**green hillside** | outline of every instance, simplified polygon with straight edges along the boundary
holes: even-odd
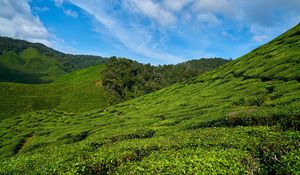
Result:
[[[299,76],[300,40],[300,25],[297,26],[273,41],[236,60],[187,82],[179,83],[157,91],[114,106],[79,114],[69,113],[52,110],[34,112],[1,121],[0,142],[0,152],[1,158],[0,173],[7,174],[155,174],[300,174],[300,164],[300,90]]]
[[[73,72],[62,77],[53,83],[53,86],[60,87],[60,102],[56,109],[65,111],[78,112],[85,112],[93,109],[97,109],[103,107],[107,105],[106,93],[102,84],[102,76],[103,72],[107,65],[101,64],[102,65],[93,66],[88,68]]]
[[[221,59],[202,59],[193,61],[193,69],[190,69],[195,73],[188,76],[177,74],[181,72],[189,71],[188,66],[184,69],[185,63],[160,67],[146,65],[126,59],[115,59],[111,58],[106,64],[101,64],[69,73],[62,76],[54,73],[60,72],[57,65],[57,61],[48,59],[47,56],[42,55],[35,49],[31,48],[22,52],[21,56],[14,57],[10,56],[4,61],[8,67],[19,68],[18,72],[12,69],[3,69],[3,75],[7,76],[18,73],[18,78],[22,78],[26,83],[30,82],[31,78],[50,80],[49,75],[52,75],[52,83],[47,84],[21,84],[0,82],[0,104],[4,104],[0,108],[0,120],[6,118],[27,112],[45,109],[54,109],[72,112],[84,112],[110,105],[112,103],[116,104],[126,100],[146,94],[165,87],[178,81],[182,81],[182,78],[189,79],[201,73],[219,66],[227,62],[227,60]],[[116,90],[121,93],[126,92],[126,95],[120,97],[115,95]],[[163,75],[167,72],[164,67],[172,68],[173,72]],[[139,71],[138,76],[129,76],[133,71]],[[150,75],[155,78],[151,78],[145,75]],[[120,87],[118,90],[112,87]],[[125,67],[127,69],[119,69]],[[154,76],[154,70],[156,73]],[[208,64],[211,66],[206,66]]]
[[[53,109],[53,108],[66,111],[79,112],[100,108],[106,105],[106,97],[105,92],[100,80],[101,80],[102,71],[106,68],[104,64],[72,72],[72,73],[63,76],[56,81],[50,84],[24,84],[0,82],[0,120],[9,117],[31,111],[46,109]]]
[[[65,72],[63,68],[56,60],[49,57],[40,53],[39,51],[34,48],[29,47],[25,50],[19,54],[12,51],[7,52],[0,56],[0,64],[4,67],[12,72],[13,75],[8,74],[4,71],[2,75],[0,81],[15,81],[25,83],[44,83],[51,82],[61,76],[65,74]],[[26,75],[30,75],[33,79],[28,79]],[[23,78],[23,74],[25,75]]]
[[[38,43],[31,43],[23,40],[19,40],[5,37],[0,37],[0,82],[15,82],[31,84],[44,83],[49,83],[55,81],[59,77],[69,72],[85,68],[99,64],[105,63],[108,59],[101,57],[97,56],[83,55],[79,55],[65,54],[49,48],[42,44]]]

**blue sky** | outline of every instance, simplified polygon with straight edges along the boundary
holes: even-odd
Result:
[[[35,42],[40,42],[61,51],[68,53],[126,57],[143,63],[160,64],[172,64],[192,59],[208,57],[236,58],[269,41],[300,22],[300,0],[294,0],[178,0],[21,0],[0,0],[0,6],[4,9],[0,11],[0,35],[23,39]]]

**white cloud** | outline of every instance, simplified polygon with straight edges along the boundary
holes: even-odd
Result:
[[[24,39],[33,42],[39,42],[51,46],[50,35],[38,17],[32,15],[30,7],[27,0],[19,1],[4,0],[0,0],[1,11],[0,12],[0,36],[6,36],[15,38]]]
[[[284,2],[284,4],[282,0],[194,0],[193,4],[194,10],[199,13],[208,12],[214,14],[221,15],[231,20],[238,21],[243,22],[241,23],[252,25],[252,24],[270,27],[277,25],[282,20],[278,20],[279,16],[283,18],[292,14],[292,12],[298,12],[299,14],[300,8],[300,0],[289,0],[288,2]]]
[[[202,13],[197,16],[198,20],[200,20],[200,22],[206,24],[206,25],[215,26],[220,24],[221,22],[216,16],[210,13]]]
[[[181,11],[186,5],[193,1],[194,0],[165,0],[164,3],[164,7],[170,10],[174,11],[178,12],[176,11]]]
[[[73,11],[70,9],[63,9],[64,12],[67,16],[75,18],[78,18],[78,13],[74,11]]]
[[[267,41],[265,40],[269,39],[268,35],[256,35],[258,36],[254,36],[252,39],[253,41],[261,43],[262,42]]]
[[[224,15],[225,16],[232,16],[237,14],[236,11],[236,3],[233,2],[235,1],[225,0],[195,0],[193,5],[195,10],[197,10],[202,13],[208,12],[208,13]]]
[[[105,26],[110,35],[114,36],[122,45],[123,48],[125,48],[126,52],[131,52],[134,54],[140,55],[164,63],[168,62],[175,63],[183,60],[177,57],[160,50],[155,47],[155,42],[153,42],[152,34],[148,31],[137,26],[136,27],[124,24],[124,22],[119,19],[115,18],[105,11],[104,5],[101,1],[96,1],[91,0],[83,2],[79,0],[70,0],[70,2],[89,13],[92,17],[96,19],[99,24],[100,22],[99,29],[95,31],[102,33],[103,35],[103,29],[100,27],[103,25]]]
[[[77,16],[79,16],[77,12],[70,9],[66,9],[64,6],[64,4],[65,0],[54,0],[54,3],[57,7],[62,9],[65,15],[70,17],[77,18],[79,17]]]
[[[224,31],[220,33],[222,34],[221,35],[234,41],[237,41],[239,39],[237,37],[230,33],[225,31]]]
[[[128,6],[128,10],[129,9],[142,14],[148,17],[156,20],[160,25],[165,26],[174,24],[176,21],[176,19],[174,15],[170,12],[162,7],[162,5],[151,0],[125,0],[126,6]]]
[[[49,11],[49,8],[47,7],[33,7],[33,10],[40,12],[44,12]]]

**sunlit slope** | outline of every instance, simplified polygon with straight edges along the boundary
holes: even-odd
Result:
[[[298,72],[300,51],[299,46],[299,25],[277,39],[236,60],[191,81],[174,85],[132,100],[113,106],[80,114],[64,113],[55,110],[24,114],[14,119],[7,119],[0,122],[0,152],[1,156],[0,173],[15,174],[109,174],[299,174],[300,140],[300,84],[298,80]],[[268,70],[288,64],[288,68],[265,74]],[[274,55],[270,59],[264,58],[266,54]],[[292,53],[294,59],[289,59]]]
[[[92,66],[92,67],[73,72],[62,77],[52,84],[60,88],[60,102],[56,109],[65,111],[78,112],[83,112],[103,107],[107,105],[106,100],[106,96],[105,91],[102,84],[102,72],[105,68],[105,64],[100,64],[102,65]]]
[[[105,91],[101,83],[101,73],[104,69],[106,65],[102,64],[70,73],[60,78],[52,84],[24,84],[0,82],[0,119],[9,117],[31,111],[46,109],[53,109],[55,108],[60,110],[76,112],[82,112],[103,107],[106,103]]]

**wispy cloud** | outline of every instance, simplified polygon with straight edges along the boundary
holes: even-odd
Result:
[[[212,26],[219,25],[221,22],[221,20],[220,20],[214,15],[210,13],[206,12],[207,13],[200,13],[197,17],[198,20],[200,20],[200,22],[206,25]]]
[[[44,12],[49,11],[49,8],[47,7],[33,7],[32,9],[39,12]]]
[[[70,9],[63,9],[64,13],[68,16],[75,18],[78,18],[78,13]]]
[[[235,58],[268,41],[277,36],[300,21],[300,0],[290,0],[284,3],[280,0],[263,0],[259,1],[239,0],[116,0],[107,1],[99,0],[53,0],[51,6],[47,6],[50,2],[26,0],[17,3],[13,1],[0,0],[1,9],[0,14],[0,35],[10,36],[36,42],[41,42],[58,49],[73,53],[79,50],[85,53],[103,53],[108,56],[110,55],[123,56],[145,62],[150,62],[154,64],[177,63],[186,59],[213,56]],[[55,18],[61,18],[58,20],[46,15],[56,13]],[[65,23],[56,25],[56,21],[68,21]],[[69,41],[76,49],[68,46]],[[65,32],[69,28],[73,29],[69,32]],[[63,39],[58,39],[55,35],[56,34]],[[29,7],[28,2],[34,6]],[[44,24],[48,25],[47,29]]]
[[[159,23],[159,24],[164,26],[173,24],[176,22],[176,18],[175,17],[172,13],[165,9],[163,7],[161,4],[153,2],[152,0],[125,0],[129,10],[132,10],[155,20]]]
[[[158,60],[155,62],[167,63],[165,62],[173,63],[177,62],[182,61],[179,57],[165,52],[157,48],[155,48],[156,44],[152,39],[153,39],[152,33],[144,28],[140,28],[133,25],[125,25],[126,21],[125,22],[112,16],[106,11],[105,6],[102,2],[96,1],[91,0],[87,2],[85,2],[74,0],[70,0],[72,3],[85,11],[93,17],[97,21],[100,26],[105,26],[110,35],[111,35],[117,39],[127,51],[131,52],[134,54],[143,56],[149,59]],[[101,30],[96,30],[102,33]]]
[[[64,14],[69,17],[78,18],[78,14],[77,12],[70,9],[64,7],[64,4],[65,0],[54,0],[55,5],[63,10]]]
[[[159,1],[153,0],[135,0],[113,1],[107,2],[92,0],[81,1],[79,0],[68,0],[68,1],[89,13],[97,22],[98,31],[100,35],[108,35],[113,37],[118,40],[120,44],[118,48],[126,52],[130,52],[154,60],[159,60],[162,62],[174,63],[183,59],[177,58],[190,55],[186,53],[201,53],[194,57],[199,57],[207,55],[233,55],[239,55],[233,50],[244,50],[244,46],[248,42],[259,44],[266,42],[292,25],[295,21],[288,23],[287,21],[292,19],[286,17],[300,9],[299,7],[293,7],[293,5],[300,5],[298,0],[290,0],[289,5],[281,5],[279,0],[250,1],[246,0],[176,0],[178,1],[166,0]],[[223,43],[228,43],[229,41],[234,42],[231,44],[234,49],[226,50]],[[286,19],[284,25],[277,25],[278,18]],[[188,50],[192,48],[199,51]],[[103,32],[103,26],[107,29]],[[277,12],[273,13],[274,8]],[[231,29],[235,31],[230,33]]]
[[[177,1],[171,0],[164,0],[163,4],[165,8],[170,10],[173,11],[177,12],[182,10],[182,9],[193,1],[194,0],[175,0]]]

